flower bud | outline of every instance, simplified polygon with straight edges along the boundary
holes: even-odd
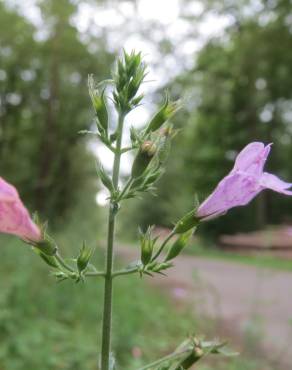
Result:
[[[169,155],[171,147],[171,137],[169,136],[163,136],[160,140],[159,144],[158,155],[159,163],[163,164],[164,163],[165,163]]]
[[[102,128],[106,133],[108,129],[108,113],[106,105],[105,97],[104,93],[105,93],[104,89],[101,93],[95,88],[94,84],[94,80],[92,75],[89,75],[88,80],[89,93],[91,98],[92,102],[98,121],[98,129]]]
[[[45,234],[43,240],[36,242],[33,245],[34,247],[39,249],[42,253],[48,256],[53,256],[56,254],[57,250],[57,246],[54,240],[51,238],[46,234]]]
[[[192,230],[189,230],[189,231],[181,235],[171,246],[168,251],[167,255],[165,259],[165,262],[173,259],[178,256],[183,249],[186,245],[190,238],[192,234]]]
[[[141,253],[141,261],[144,266],[146,266],[151,260],[152,255],[155,243],[156,243],[157,238],[153,238],[152,235],[153,227],[148,227],[147,231],[144,233],[140,231],[140,235]]]
[[[142,175],[150,163],[157,150],[156,145],[151,141],[145,141],[141,146],[137,155],[133,163],[132,170],[131,174],[133,178],[136,178]]]
[[[17,189],[12,185],[0,177],[0,207],[1,211],[0,226],[0,233],[6,233],[15,235],[19,237],[24,241],[29,244],[33,245],[38,242],[42,239],[41,230],[31,218],[28,211],[22,202],[18,193]]]
[[[159,272],[163,270],[165,270],[173,266],[170,262],[163,262],[161,263],[156,263],[152,268],[151,266],[151,271],[155,272]]]
[[[177,222],[173,231],[177,234],[181,234],[186,232],[191,229],[192,229],[198,225],[200,221],[195,215],[195,211],[193,209],[192,211],[188,213]]]
[[[192,365],[199,361],[204,354],[203,350],[199,347],[194,347],[192,352],[185,358],[183,358],[181,362],[177,365],[180,365],[179,369],[188,369],[192,367]]]
[[[169,119],[174,115],[179,108],[179,103],[177,102],[169,102],[169,100],[167,96],[165,102],[153,117],[147,127],[145,133],[147,134],[151,132],[153,132],[157,130]]]
[[[80,250],[79,254],[77,258],[77,265],[79,273],[80,273],[86,269],[87,267],[92,254],[92,249],[88,248],[84,242]]]
[[[113,93],[113,99],[116,106],[119,111],[126,113],[138,105],[141,101],[143,97],[143,94],[137,96],[138,91],[146,75],[146,67],[142,61],[141,53],[136,53],[133,51],[130,55],[124,52],[122,58],[118,59],[116,71],[114,72],[113,79],[115,87],[115,91]]]
[[[195,357],[199,358],[203,356],[204,352],[203,351],[200,347],[195,347],[194,349],[194,353]]]
[[[59,268],[59,265],[55,257],[56,256],[53,256],[45,254],[39,249],[35,247],[34,246],[33,250],[36,254],[40,256],[45,263],[51,267],[55,268]]]
[[[153,250],[153,245],[151,242],[151,241],[146,240],[141,246],[141,260],[144,266],[148,264],[150,261],[152,256]]]

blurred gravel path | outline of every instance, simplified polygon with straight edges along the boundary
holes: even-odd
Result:
[[[285,358],[286,370],[292,370],[292,273],[255,267],[233,262],[199,257],[185,256],[180,256],[176,259],[174,268],[168,270],[168,278],[157,276],[148,280],[156,285],[165,287],[177,301],[188,301],[193,302],[196,311],[223,321],[228,327],[228,332],[243,333],[252,332],[255,336],[259,335],[264,339],[262,344],[267,356],[276,361],[280,358]],[[136,251],[132,248],[122,248],[121,256],[126,258],[137,259]]]

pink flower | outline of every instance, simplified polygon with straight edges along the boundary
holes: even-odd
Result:
[[[263,168],[269,154],[271,148],[271,144],[266,146],[260,142],[252,142],[245,147],[237,156],[233,169],[227,176],[222,179],[215,189],[210,195],[199,207],[196,214],[197,217],[204,220],[210,219],[224,214],[230,209],[237,206],[242,206],[247,204],[259,193],[265,189],[270,189],[283,194],[292,195],[292,191],[287,190],[292,186],[292,183],[288,183],[283,181],[276,176],[267,172],[263,172]]]
[[[32,221],[29,214],[27,210],[23,204],[15,187],[8,183],[2,178],[0,176],[0,232],[5,233],[16,235],[28,242],[37,242],[42,239],[40,230],[36,224]]]

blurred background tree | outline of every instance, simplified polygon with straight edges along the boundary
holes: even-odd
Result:
[[[0,44],[1,111],[0,116],[0,154],[1,175],[16,185],[32,209],[37,209],[46,217],[52,218],[63,216],[70,204],[74,204],[76,193],[80,191],[88,180],[88,173],[95,167],[87,163],[88,156],[84,139],[78,134],[79,130],[90,127],[92,114],[89,108],[87,85],[87,77],[89,73],[94,73],[101,79],[108,75],[112,57],[106,50],[102,38],[94,40],[96,49],[89,48],[89,41],[81,41],[79,33],[72,21],[78,7],[68,0],[39,1],[42,19],[42,28],[38,29],[3,1],[0,5],[0,21],[1,25]]]
[[[254,141],[274,142],[272,159],[267,167],[287,180],[292,178],[291,154],[292,116],[292,54],[291,50],[292,36],[291,2],[287,1],[263,1],[257,15],[243,16],[242,6],[247,3],[254,4],[254,2],[210,1],[210,10],[215,8],[233,17],[233,21],[224,37],[218,37],[206,43],[196,56],[195,66],[191,70],[184,72],[167,86],[174,99],[186,96],[185,108],[187,112],[178,114],[174,121],[178,127],[184,127],[183,131],[178,135],[168,163],[168,170],[159,185],[157,198],[148,198],[137,206],[135,219],[147,226],[154,218],[156,223],[168,226],[176,219],[178,210],[182,214],[193,206],[195,192],[202,201],[212,190],[218,182],[231,168],[235,157],[239,150],[249,142]],[[290,220],[291,204],[280,196],[265,192],[248,207],[232,210],[229,215],[205,226],[208,232],[218,233],[263,228],[266,224]]]

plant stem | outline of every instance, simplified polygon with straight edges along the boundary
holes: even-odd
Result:
[[[134,267],[131,269],[127,269],[115,271],[112,275],[113,278],[118,277],[116,276],[127,275],[132,274],[138,272],[138,267]]]
[[[151,261],[153,261],[158,258],[161,253],[168,242],[168,241],[176,234],[172,231],[165,239],[158,250],[152,258]]]
[[[66,263],[59,253],[56,253],[55,257],[56,259],[62,267],[71,272],[75,272],[73,268]]]
[[[103,272],[98,272],[100,271],[95,272],[91,272],[92,271],[88,272],[84,272],[86,273],[84,275],[88,277],[97,277],[101,276],[99,277],[104,277],[105,275],[105,273]]]
[[[177,358],[179,358],[183,355],[191,351],[190,349],[186,349],[184,350],[179,352],[175,352],[166,356],[147,365],[143,367],[138,369],[139,370],[153,369],[155,367],[159,365],[164,362],[171,360],[173,360]]]
[[[113,268],[114,244],[115,217],[118,210],[118,203],[112,200],[109,207],[108,226],[106,261],[105,281],[104,290],[104,305],[103,310],[102,333],[101,362],[101,370],[109,370],[111,343],[111,330],[112,308],[112,285],[113,279],[112,272]],[[114,187],[117,190],[120,170],[121,149],[123,126],[124,118],[124,114],[120,112],[119,117],[117,133],[117,138],[112,179]]]
[[[133,180],[134,179],[130,178],[125,185],[118,198],[118,201],[122,200],[124,195],[131,185],[133,181]]]

